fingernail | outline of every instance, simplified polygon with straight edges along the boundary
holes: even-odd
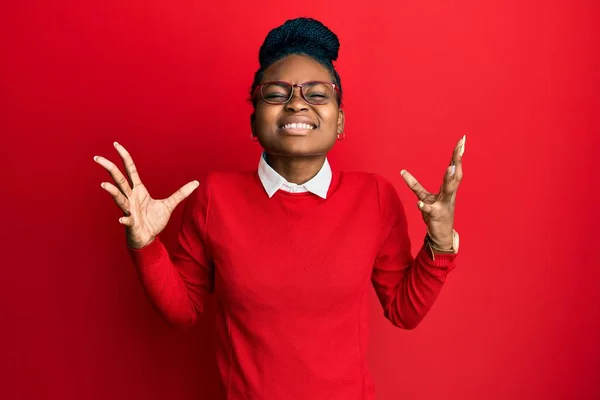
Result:
[[[418,206],[421,210],[424,206],[424,202],[423,201],[419,201]]]
[[[451,168],[450,175],[451,176],[453,176],[454,175],[456,166],[454,165],[453,165],[449,168]]]
[[[404,169],[400,171],[401,175],[402,175],[407,171]]]
[[[119,143],[115,141],[115,142],[112,144],[116,147]]]
[[[95,162],[97,162],[98,156],[94,156],[93,158]]]

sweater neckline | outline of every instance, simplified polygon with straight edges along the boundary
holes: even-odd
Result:
[[[338,186],[341,176],[341,172],[332,171],[332,177],[329,188],[327,192],[327,198],[323,199],[317,195],[313,193],[309,192],[290,192],[280,189],[276,191],[273,195],[273,197],[278,196],[285,196],[291,198],[309,198],[307,199],[314,198],[322,201],[326,201],[334,193]],[[258,174],[258,170],[255,170],[253,174],[256,182],[259,186],[261,191],[266,194],[267,194],[260,180],[260,176]]]

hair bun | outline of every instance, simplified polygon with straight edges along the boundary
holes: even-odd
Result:
[[[337,36],[328,28],[323,24],[315,19],[302,17],[286,21],[283,25],[273,29],[269,32],[259,51],[259,61],[261,66],[269,64],[283,55],[290,54],[294,52],[301,52],[331,61],[337,60],[340,44]]]

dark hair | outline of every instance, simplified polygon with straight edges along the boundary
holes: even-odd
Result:
[[[250,101],[255,107],[256,103],[252,95],[262,80],[264,72],[268,67],[277,61],[291,54],[304,54],[313,58],[329,70],[331,76],[339,91],[338,104],[342,104],[342,90],[340,78],[331,61],[337,61],[340,44],[336,35],[328,28],[316,19],[302,17],[286,21],[283,25],[273,29],[269,32],[259,50],[259,60],[260,66],[255,74],[253,83],[250,90]]]

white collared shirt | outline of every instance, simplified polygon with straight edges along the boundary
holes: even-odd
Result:
[[[263,151],[259,161],[258,174],[262,184],[270,199],[279,189],[293,193],[310,192],[326,200],[327,193],[332,179],[332,172],[329,164],[327,158],[319,171],[313,178],[301,185],[289,182],[270,166],[266,160],[266,152]]]

